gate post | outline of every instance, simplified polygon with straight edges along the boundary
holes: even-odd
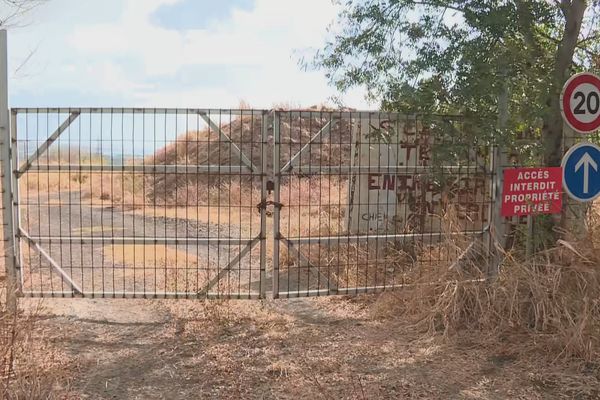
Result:
[[[276,205],[273,210],[273,231],[272,282],[273,298],[275,299],[279,298],[279,262],[280,242],[280,208],[277,206],[280,201],[280,179],[281,175],[280,158],[280,116],[278,111],[274,109],[273,114],[273,160],[272,164],[273,168],[273,178],[274,182],[273,197]]]
[[[492,154],[491,171],[492,175],[490,217],[489,226],[487,235],[488,245],[488,276],[493,278],[497,275],[502,258],[502,254],[506,246],[506,224],[501,214],[503,179],[503,172],[508,163],[506,154],[498,144],[495,144],[492,149]]]
[[[6,304],[8,311],[13,313],[17,311],[17,283],[14,224],[13,191],[12,153],[11,148],[12,147],[8,103],[8,88],[7,47],[7,31],[4,29],[0,31],[0,147],[2,187],[3,240],[4,244],[3,248],[6,276]]]
[[[508,161],[507,153],[502,148],[504,141],[495,136],[492,153],[492,177],[493,179],[492,192],[491,218],[489,222],[489,256],[488,276],[492,278],[496,277],[498,273],[504,250],[506,249],[506,225],[504,219],[501,214],[502,194],[504,178],[504,168],[508,165]],[[507,128],[509,118],[509,90],[505,80],[497,98],[498,104],[498,128],[501,133]],[[503,67],[501,75],[506,76],[506,71]]]
[[[264,111],[262,112],[261,149],[261,204],[263,204],[260,210],[261,221],[260,225],[260,298],[262,299],[266,298],[266,237],[267,233],[266,214],[267,190],[267,170],[268,166],[267,159],[268,113]]]

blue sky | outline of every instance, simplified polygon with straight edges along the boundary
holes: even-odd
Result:
[[[200,29],[210,29],[211,25],[215,25],[228,20],[232,15],[234,9],[242,10],[251,12],[254,7],[254,0],[223,0],[219,1],[209,0],[187,0],[178,2],[171,4],[162,4],[151,16],[151,21],[155,24],[167,29],[181,30]]]
[[[327,27],[339,9],[328,0],[149,0],[50,0],[25,17],[20,26],[9,30],[9,77],[11,106],[45,106],[236,107],[242,100],[257,108],[268,108],[276,104],[307,106],[327,102],[337,91],[328,85],[321,71],[302,71],[298,65],[298,59],[323,45]],[[364,101],[363,90],[355,90],[341,97],[347,106],[364,109],[377,107]]]

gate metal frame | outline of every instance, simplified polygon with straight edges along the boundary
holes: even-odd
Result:
[[[261,166],[255,166],[225,132],[209,118],[209,114],[221,111],[211,109],[145,108],[14,108],[10,110],[11,116],[10,132],[11,141],[1,141],[3,198],[4,210],[10,211],[4,213],[5,260],[9,285],[17,288],[13,294],[8,295],[11,299],[16,296],[29,297],[134,298],[181,298],[216,299],[220,298],[253,299],[265,298],[267,293],[266,276],[266,206],[260,209],[261,221],[259,234],[251,238],[224,238],[220,237],[186,238],[153,237],[63,236],[32,236],[21,226],[19,192],[19,180],[29,171],[60,172],[98,172],[185,173],[228,174],[245,171],[248,177],[261,177],[261,203],[266,205],[267,199],[267,116],[268,110],[248,110],[262,119],[261,145]],[[219,137],[219,143],[228,143],[240,159],[241,165],[224,166],[220,165],[86,165],[79,164],[59,165],[41,165],[35,163],[81,114],[143,113],[147,111],[168,114],[198,114]],[[198,291],[194,294],[183,292],[131,292],[125,291],[99,292],[82,290],[63,268],[45,250],[43,245],[50,242],[55,243],[97,244],[101,243],[118,244],[152,244],[175,245],[186,244],[209,245],[245,245],[238,254]],[[13,147],[17,142],[17,116],[21,113],[52,113],[69,115],[51,135],[19,166],[18,151]],[[24,291],[23,261],[20,250],[20,240],[28,242],[63,280],[70,287],[71,291]],[[216,293],[210,291],[228,271],[258,244],[260,248],[260,289],[258,293]],[[247,110],[229,110],[230,114],[244,116]],[[0,122],[0,132],[4,138],[5,124]]]
[[[383,240],[391,240],[422,237],[423,233],[369,234],[346,234],[338,236],[305,236],[294,238],[286,238],[281,232],[281,208],[286,206],[280,203],[281,178],[291,175],[292,170],[301,174],[319,171],[319,174],[346,173],[372,171],[385,171],[393,172],[410,171],[416,173],[429,171],[431,166],[412,166],[382,165],[375,168],[370,166],[331,166],[295,165],[297,160],[318,138],[322,138],[330,134],[334,118],[368,117],[380,113],[369,111],[335,111],[331,112],[311,111],[274,111],[273,122],[273,133],[274,139],[273,154],[274,188],[273,239],[273,298],[288,298],[330,295],[342,295],[375,292],[413,286],[407,283],[378,286],[347,287],[340,288],[321,272],[299,249],[300,244],[318,244],[324,246],[329,246],[346,242],[356,243]],[[488,165],[462,166],[443,166],[444,169],[463,171],[469,169],[479,173],[482,166],[485,175],[489,177],[489,201],[487,209],[487,224],[481,229],[447,233],[439,232],[425,233],[428,238],[463,235],[475,237],[449,268],[457,268],[475,252],[483,250],[487,252],[487,272],[490,277],[495,276],[498,265],[493,256],[496,251],[493,226],[503,224],[503,220],[499,215],[498,200],[501,194],[502,167],[498,168],[497,161],[498,146],[491,145]],[[325,114],[329,114],[329,120],[297,153],[291,156],[289,161],[281,168],[280,163],[281,150],[280,115],[315,117]],[[298,257],[298,264],[314,272],[328,284],[326,289],[304,289],[281,291],[279,286],[280,266],[279,258],[281,242]],[[399,113],[384,112],[383,115],[406,116]]]
[[[9,284],[16,286],[19,296],[44,297],[178,298],[225,298],[254,299],[267,297],[267,204],[273,204],[273,221],[271,285],[273,298],[283,298],[373,292],[404,287],[411,284],[348,287],[340,288],[302,253],[300,245],[317,244],[326,247],[344,242],[357,243],[363,241],[392,240],[418,238],[423,233],[369,234],[347,234],[339,236],[307,236],[287,238],[281,232],[281,190],[281,180],[294,172],[307,173],[318,170],[320,174],[363,172],[372,170],[370,166],[301,166],[297,162],[310,145],[330,134],[334,118],[360,117],[373,114],[373,112],[331,112],[329,121],[296,153],[284,165],[280,166],[281,140],[280,133],[281,111],[252,110],[253,114],[259,111],[262,119],[261,142],[261,165],[256,166],[208,115],[215,110],[201,109],[69,108],[14,108],[10,113],[10,141],[3,141],[1,145],[3,180],[3,205],[8,212],[4,213],[5,259]],[[19,191],[19,181],[28,171],[114,172],[167,173],[248,173],[252,177],[260,177],[260,231],[256,237],[242,239],[214,237],[193,238],[145,237],[117,237],[33,236],[21,225]],[[79,164],[57,165],[41,165],[36,162],[82,113],[144,113],[148,110],[166,114],[197,113],[224,143],[229,143],[240,160],[240,165],[85,165]],[[83,290],[50,254],[43,247],[49,242],[58,243],[95,244],[101,243],[120,244],[155,244],[174,245],[187,244],[210,245],[244,245],[240,252],[196,293],[174,292],[97,292]],[[48,138],[19,165],[18,151],[12,146],[17,143],[17,114],[30,112],[63,114],[69,115]],[[258,244],[260,248],[260,293],[231,293],[227,295],[211,292],[211,288]],[[20,249],[21,240],[32,246],[69,287],[70,291],[24,291],[23,261]],[[297,256],[299,264],[318,275],[326,284],[326,288],[281,291],[279,284],[280,270],[280,253],[282,244]],[[466,258],[477,247],[475,242],[482,241],[489,254],[493,253],[494,241],[490,227],[498,222],[495,204],[499,191],[496,179],[489,180],[488,224],[480,230],[456,232],[455,235],[473,235],[475,239],[459,258]],[[415,166],[388,166],[377,168],[392,172],[415,171]],[[498,177],[495,164],[496,151],[492,151],[489,161],[489,177]],[[312,111],[285,111],[286,115],[305,117],[315,116]],[[272,171],[268,166],[267,153],[271,149],[273,157]],[[449,233],[429,232],[427,237],[440,237]],[[416,166],[417,171],[426,172],[430,166]],[[268,191],[273,188],[273,200],[269,201]],[[269,135],[269,124],[272,123],[272,142]],[[450,166],[451,169],[466,167]]]

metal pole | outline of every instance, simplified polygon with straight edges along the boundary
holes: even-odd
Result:
[[[276,111],[273,112],[273,134],[274,138],[273,153],[273,170],[274,174],[273,178],[274,182],[274,186],[273,193],[275,206],[273,212],[273,255],[272,259],[273,265],[273,274],[272,278],[273,294],[273,298],[279,298],[279,262],[280,240],[280,208],[277,206],[280,202],[280,179],[281,175],[280,164],[280,128],[279,113]]]
[[[19,188],[19,179],[17,173],[17,168],[19,164],[19,157],[17,143],[17,112],[10,110],[10,127],[11,143],[14,144],[15,150],[13,154],[13,161],[12,175],[11,173],[13,184],[13,198],[14,200],[12,204],[13,210],[14,243],[15,255],[14,260],[15,263],[14,268],[17,280],[17,287],[22,290],[24,283],[23,270],[22,272],[23,258],[21,248],[20,230],[21,226],[21,200]]]
[[[534,232],[534,223],[533,216],[531,215],[527,215],[527,221],[526,219],[527,228],[525,242],[526,251],[526,255],[527,261],[533,255],[534,249],[534,240],[533,236]]]
[[[504,168],[508,162],[505,150],[504,152],[496,139],[493,156],[494,170],[494,185],[492,195],[493,208],[491,226],[491,237],[492,245],[490,257],[490,267],[488,272],[491,278],[497,275],[503,251],[506,245],[506,227],[504,219],[501,215],[502,192],[504,176],[503,178]],[[504,79],[498,99],[498,127],[501,132],[507,128],[509,115],[509,95],[508,88]]]
[[[11,141],[8,102],[7,38],[7,30],[0,30],[0,146],[0,150],[2,161],[2,169],[1,173],[2,179],[3,224],[4,246],[4,256],[6,272],[6,301],[7,309],[11,312],[17,312],[17,280],[16,271],[14,217],[12,190],[12,178]]]
[[[555,224],[561,226],[569,235],[569,240],[573,239],[578,240],[584,240],[588,232],[588,228],[586,218],[590,204],[576,201],[572,199],[568,195],[564,194],[563,197],[563,207],[561,215],[555,219]],[[563,123],[563,155],[571,147],[577,143],[577,134],[567,123]]]
[[[266,229],[267,231],[266,220],[267,184],[268,178],[266,173],[267,169],[267,140],[268,118],[268,114],[263,111],[262,116],[261,153],[261,173],[262,177],[261,182],[261,202],[263,206],[260,211],[261,218],[260,225],[260,297],[264,299],[266,295]]]

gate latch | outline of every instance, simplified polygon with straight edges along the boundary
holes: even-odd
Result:
[[[271,205],[280,209],[283,207],[283,204],[270,200],[265,200],[263,201],[262,201],[256,205],[257,211],[260,213],[263,209],[267,209],[267,207]],[[272,215],[272,212],[267,210],[266,215]]]
[[[266,189],[269,195],[274,191],[274,186],[275,188],[274,181],[272,180],[268,180],[266,183]]]

